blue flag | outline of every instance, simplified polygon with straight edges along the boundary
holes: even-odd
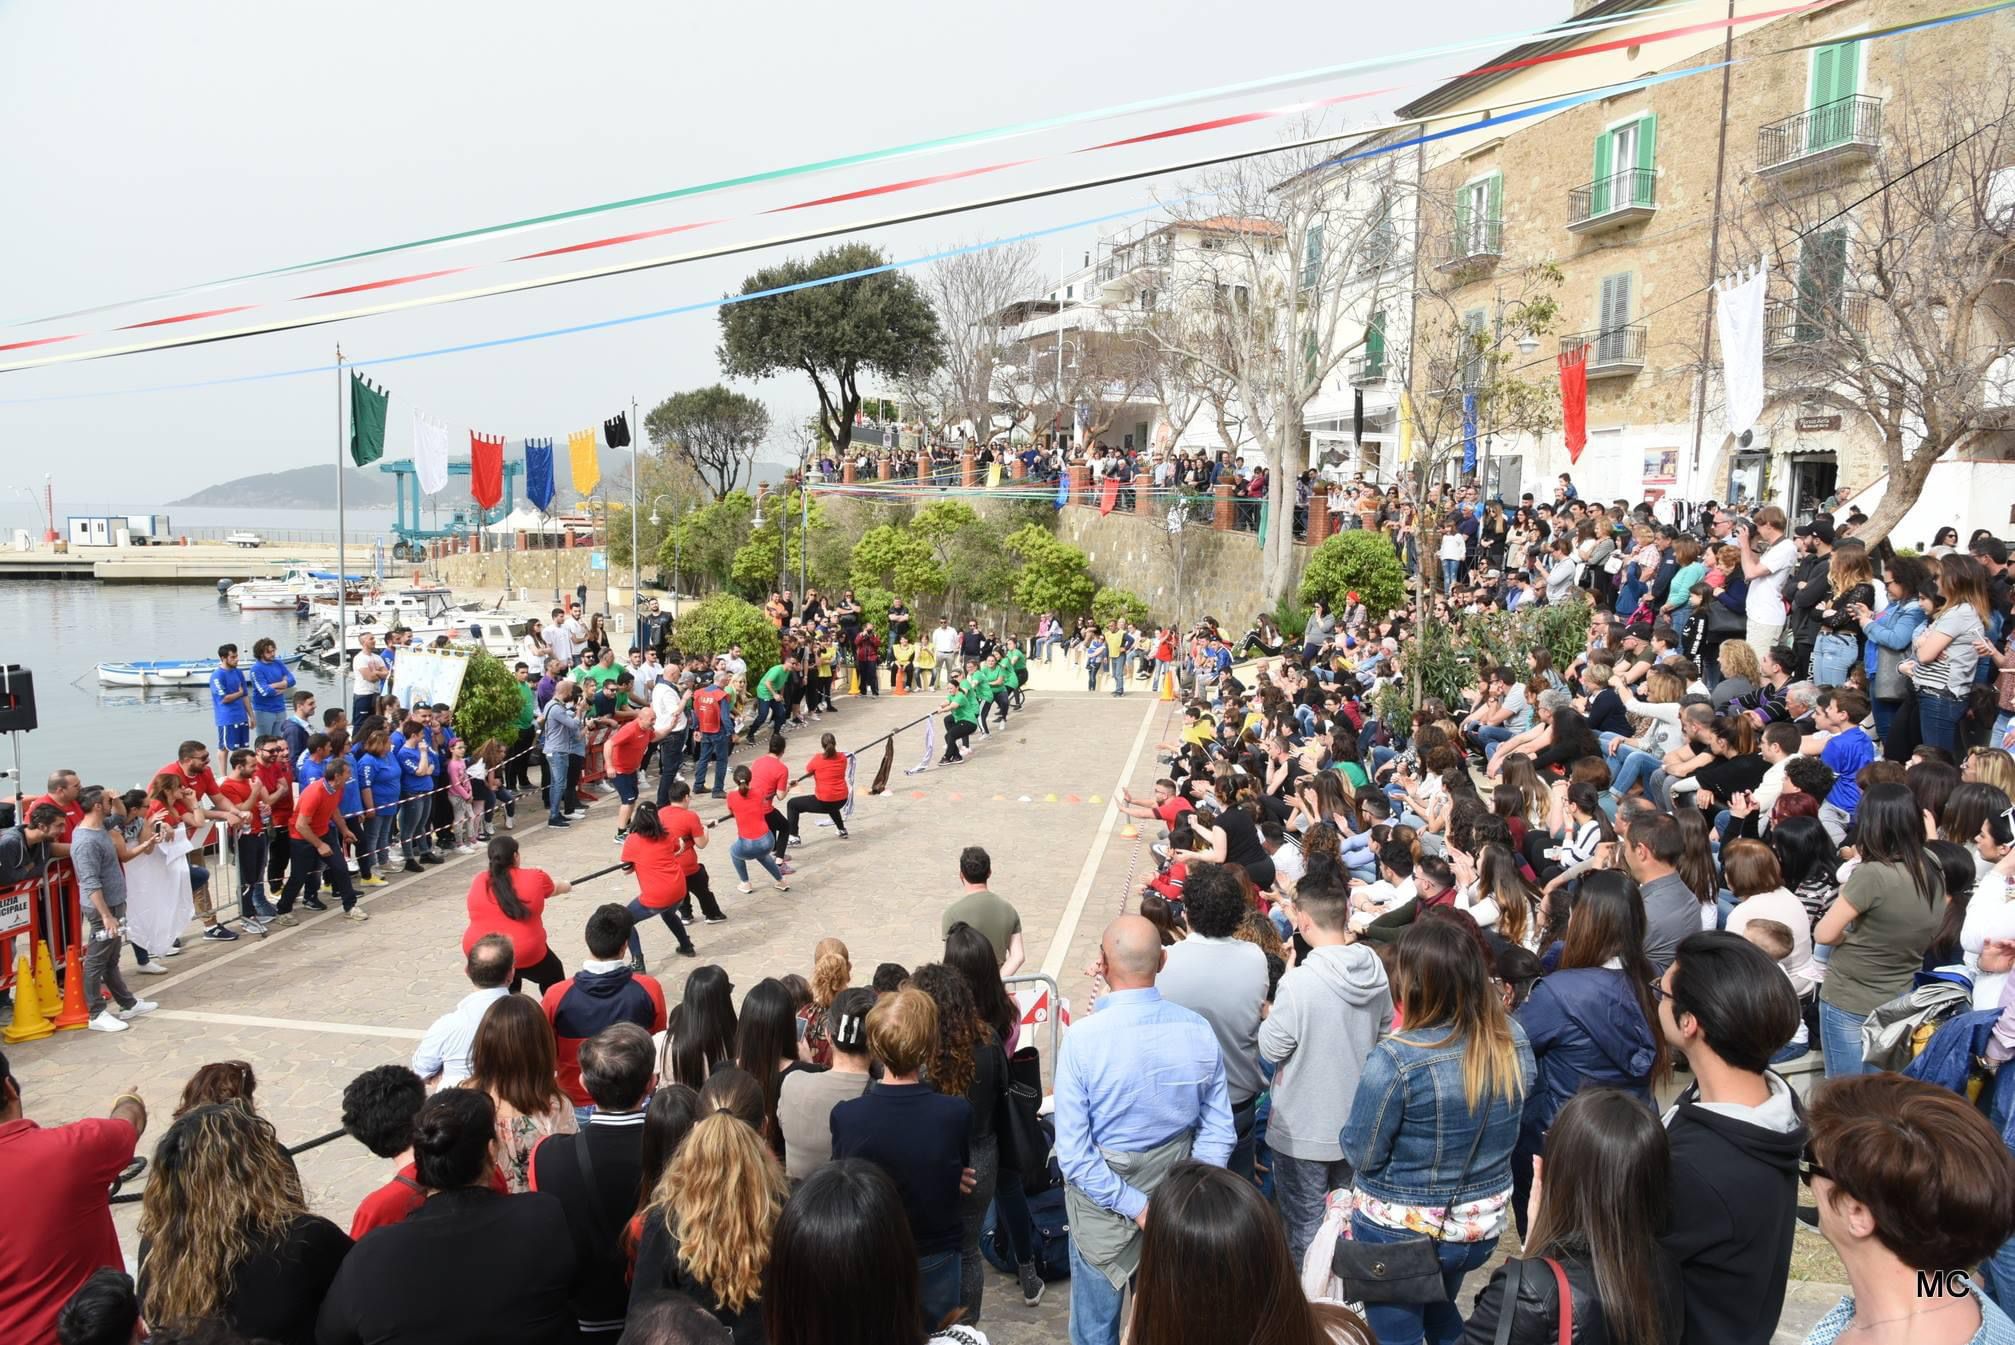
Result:
[[[1059,469],[1058,483],[1054,506],[1059,511],[1069,503],[1070,487],[1069,467],[1065,466]]]
[[[543,513],[547,511],[554,495],[553,448],[551,439],[526,439],[525,444],[526,480],[526,494],[528,501]]]
[[[1473,393],[1465,393],[1463,401],[1463,419],[1464,453],[1462,472],[1473,475],[1477,464],[1477,427],[1476,400]]]

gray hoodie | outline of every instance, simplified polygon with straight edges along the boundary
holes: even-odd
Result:
[[[1394,1005],[1383,965],[1369,945],[1361,944],[1315,947],[1306,960],[1282,977],[1271,1013],[1259,1029],[1258,1044],[1261,1055],[1276,1065],[1267,1138],[1270,1148],[1298,1159],[1333,1161],[1344,1157],[1338,1137],[1352,1107],[1365,1058],[1389,1028]]]

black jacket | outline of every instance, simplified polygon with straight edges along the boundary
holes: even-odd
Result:
[[[574,1339],[575,1318],[570,1302],[576,1263],[563,1209],[555,1196],[536,1192],[506,1196],[484,1187],[440,1192],[402,1222],[376,1229],[350,1251],[323,1304],[315,1335],[318,1345],[538,1345]]]
[[[1672,1220],[1663,1243],[1680,1264],[1687,1306],[1685,1345],[1768,1345],[1782,1308],[1794,1238],[1799,1160],[1808,1134],[1796,1092],[1773,1075],[1773,1090],[1784,1088],[1797,1123],[1788,1131],[1766,1128],[1699,1105],[1697,1083],[1681,1094],[1667,1127],[1672,1166]]]
[[[1819,630],[1818,608],[1824,605],[1831,592],[1829,575],[1830,556],[1806,556],[1794,567],[1784,586],[1784,595],[1789,606],[1788,635],[1794,646],[1809,646],[1815,641]]]
[[[293,1217],[279,1243],[257,1246],[229,1273],[229,1291],[217,1315],[244,1337],[281,1345],[311,1345],[316,1339],[316,1316],[352,1244],[348,1235],[327,1219],[306,1213]],[[150,1283],[151,1244],[144,1239],[141,1245],[138,1290],[143,1302]]]
[[[764,1345],[767,1339],[760,1300],[750,1300],[738,1311],[727,1310],[709,1286],[693,1276],[682,1261],[679,1238],[668,1229],[662,1212],[646,1212],[639,1242],[629,1301],[633,1307],[667,1293],[683,1295],[707,1311],[729,1329],[735,1345]]]
[[[614,1339],[622,1330],[629,1299],[627,1258],[621,1247],[621,1233],[638,1204],[642,1172],[641,1149],[644,1113],[609,1114],[597,1112],[577,1135],[548,1135],[533,1151],[530,1168],[530,1189],[555,1195],[563,1206],[575,1252],[577,1273],[572,1300],[583,1339]],[[590,1185],[578,1156],[585,1145],[594,1183]]]
[[[1543,1259],[1535,1257],[1522,1262],[1514,1258],[1498,1268],[1476,1301],[1462,1338],[1463,1345],[1496,1345],[1511,1275],[1519,1277],[1506,1345],[1557,1345],[1561,1313],[1558,1283]],[[1571,1341],[1576,1345],[1608,1345],[1612,1338],[1606,1326],[1591,1261],[1580,1255],[1555,1258],[1566,1274],[1572,1303]],[[1655,1262],[1659,1321],[1677,1323],[1684,1308],[1679,1272],[1668,1256]]]

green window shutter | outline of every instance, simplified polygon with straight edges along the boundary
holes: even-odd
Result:
[[[1313,288],[1319,283],[1323,258],[1324,238],[1324,226],[1320,223],[1312,224],[1306,235],[1305,252],[1301,283],[1304,288]]]
[[[1817,109],[1833,101],[1834,73],[1840,48],[1832,46],[1818,48],[1812,52],[1808,104],[1808,109]]]
[[[1605,131],[1598,134],[1595,140],[1591,213],[1595,215],[1605,214],[1609,210],[1611,161],[1611,132]]]
[[[1494,225],[1502,221],[1502,194],[1503,178],[1501,173],[1493,173],[1488,181],[1487,196],[1487,217]]]
[[[1473,246],[1471,196],[1470,188],[1466,185],[1458,194],[1456,205],[1456,233],[1457,245],[1455,250],[1458,257],[1473,255],[1475,250]]]
[[[1385,361],[1385,313],[1377,312],[1372,315],[1367,327],[1365,339],[1365,357],[1367,369],[1375,374],[1382,372]]]
[[[1636,162],[1633,166],[1642,171],[1636,175],[1632,203],[1639,205],[1650,205],[1655,203],[1654,185],[1656,121],[1656,114],[1647,114],[1637,122]]]
[[[1853,125],[1853,106],[1845,101],[1858,91],[1859,43],[1848,42],[1821,48],[1813,53],[1810,86],[1807,143],[1808,152],[1829,148],[1846,140]]]

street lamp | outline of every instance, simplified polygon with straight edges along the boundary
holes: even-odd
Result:
[[[675,563],[674,586],[672,594],[675,615],[682,582],[681,569],[682,538],[675,533]],[[661,493],[653,497],[650,503],[651,511],[649,522],[655,528],[661,526],[661,518],[657,511],[658,502],[672,497],[667,493]]]

